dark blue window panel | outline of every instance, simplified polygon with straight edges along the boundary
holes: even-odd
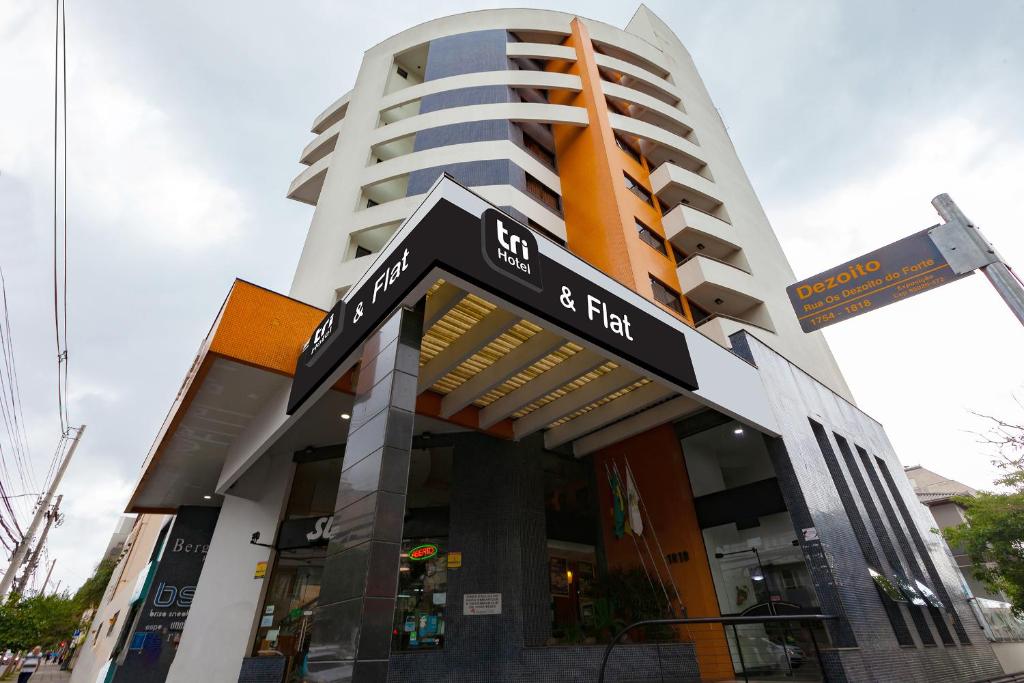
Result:
[[[416,133],[414,145],[414,151],[420,151],[458,144],[473,142],[497,140],[515,140],[514,133],[514,124],[504,119],[495,119],[454,124],[427,129]]]
[[[500,29],[471,32],[439,38],[430,42],[425,79],[430,80],[469,73],[504,70],[508,69],[506,50],[508,39],[507,31]]]
[[[882,510],[888,521],[897,545],[902,548],[907,561],[907,566],[913,578],[927,585],[926,580],[905,532],[886,493],[870,456],[861,446],[854,444],[855,448],[878,500]],[[930,605],[927,609],[943,642],[947,645],[955,644],[941,611]]]
[[[518,101],[510,87],[502,85],[482,86],[456,89],[425,96],[421,99],[420,114],[459,107],[484,104],[505,103]]]
[[[885,556],[892,568],[904,576],[909,576],[876,507],[848,443],[845,439],[837,434],[833,434],[849,471],[863,506],[874,529]],[[923,644],[928,645],[935,645],[935,640],[921,609],[917,606],[910,604],[908,609]]]
[[[920,555],[931,580],[933,589],[947,606],[958,638],[963,645],[970,645],[971,641],[960,619],[953,602],[922,537],[906,503],[902,496],[888,467],[884,461],[876,456],[876,463],[899,511],[906,524],[909,533]]]
[[[809,420],[820,451],[826,464],[863,556],[867,563],[878,571],[884,570],[868,531],[827,434],[822,426],[813,420]],[[899,644],[903,646],[915,646],[914,640],[899,607],[890,600],[879,595],[879,599],[889,620]]]
[[[407,196],[425,193],[442,173],[446,172],[458,182],[468,187],[491,185],[511,185],[521,190],[525,189],[525,173],[514,163],[506,159],[499,159],[458,163],[418,170],[410,174]]]

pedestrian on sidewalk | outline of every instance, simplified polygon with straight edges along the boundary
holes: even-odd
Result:
[[[42,658],[40,646],[35,646],[32,651],[23,658],[17,683],[27,683],[33,674],[37,669],[41,663]]]

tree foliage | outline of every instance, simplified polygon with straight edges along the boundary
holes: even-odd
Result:
[[[54,595],[24,597],[15,594],[0,606],[0,644],[13,650],[26,649],[38,645],[49,648],[70,637],[81,617],[81,610],[76,602],[66,593]]]
[[[101,601],[116,566],[116,558],[105,558],[98,565],[92,577],[85,581],[75,594],[74,599],[85,609],[91,606],[98,606]]]
[[[992,427],[983,437],[984,442],[994,447],[996,454],[993,463],[1005,473],[994,482],[1007,490],[996,492],[980,492],[974,496],[954,499],[965,509],[965,523],[945,529],[943,534],[951,547],[959,549],[970,558],[974,576],[994,592],[1003,592],[1010,600],[1016,613],[1024,616],[1024,426],[1005,422],[994,418],[989,418]]]
[[[97,567],[93,575],[72,595],[66,591],[59,594],[24,596],[12,593],[5,602],[0,603],[0,649],[9,648],[13,650],[26,649],[39,645],[46,649],[57,646],[61,641],[69,639],[78,626],[83,611],[100,603],[115,566],[114,559],[105,559]]]

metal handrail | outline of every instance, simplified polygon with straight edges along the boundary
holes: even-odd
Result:
[[[805,615],[781,615],[759,616],[679,618],[643,620],[628,625],[613,638],[606,648],[599,672],[598,683],[604,683],[605,669],[612,650],[630,630],[640,627],[663,625],[677,625],[715,623],[720,623],[724,625],[734,625],[756,623],[823,621],[837,619],[835,615],[817,614]],[[824,669],[820,657],[820,651],[815,640],[815,650],[824,676]]]

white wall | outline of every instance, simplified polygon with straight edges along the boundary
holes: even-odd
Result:
[[[251,535],[258,530],[262,542],[273,543],[279,520],[289,492],[294,468],[290,452],[273,456],[264,456],[238,483],[252,499],[226,495],[177,652],[166,680],[170,683],[196,683],[200,681],[237,681],[242,659],[251,649],[254,624],[264,589],[264,580],[253,578],[257,562],[272,560],[270,548],[250,544]]]
[[[130,547],[116,567],[92,622],[85,634],[85,638],[78,647],[71,678],[71,683],[93,683],[100,671],[110,658],[112,650],[125,624],[129,608],[129,600],[141,572],[145,571],[160,531],[169,516],[162,515],[140,515],[129,536]],[[109,634],[109,621],[116,613],[117,621]]]

